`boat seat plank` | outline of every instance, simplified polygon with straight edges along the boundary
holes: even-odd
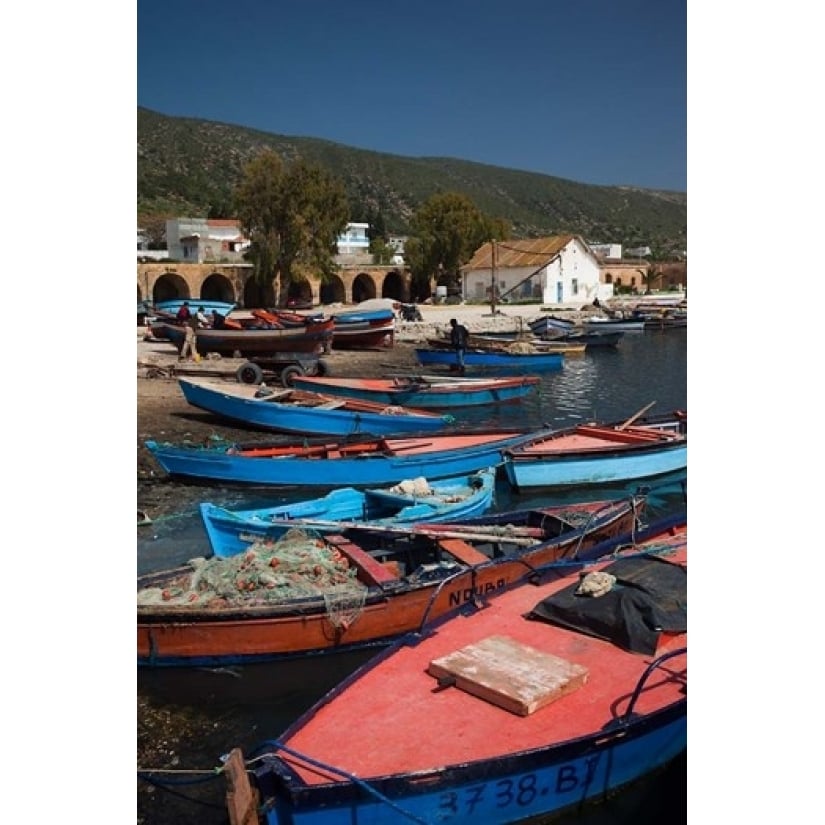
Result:
[[[461,562],[469,566],[476,566],[490,561],[490,558],[462,539],[441,539],[439,543],[441,547],[452,555]]]
[[[644,442],[661,440],[661,435],[657,432],[639,432],[638,430],[631,432],[624,430],[618,430],[607,427],[602,427],[591,425],[581,425],[576,427],[576,432],[582,435],[586,435],[624,443],[644,443]]]
[[[520,716],[527,716],[554,701],[576,690],[586,682],[588,675],[587,668],[551,654],[532,648],[506,636],[491,636],[430,662],[426,671],[443,685],[452,685],[470,694]]]
[[[398,577],[389,569],[366,552],[360,547],[347,540],[343,535],[329,535],[326,540],[331,544],[355,566],[367,584],[376,586],[397,581]]]

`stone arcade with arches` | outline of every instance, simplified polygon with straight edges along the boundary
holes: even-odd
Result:
[[[217,264],[211,263],[193,264],[156,261],[137,264],[137,302],[149,301],[153,303],[179,298],[234,302],[243,307],[273,307],[277,305],[277,284],[274,282],[265,288],[254,282],[252,264]],[[404,302],[409,302],[411,274],[397,266],[369,266],[365,267],[340,268],[328,283],[323,283],[317,278],[306,279],[290,284],[287,298],[315,306],[335,303],[354,304],[373,298],[387,298]]]

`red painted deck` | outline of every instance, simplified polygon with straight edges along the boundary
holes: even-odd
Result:
[[[684,437],[672,432],[641,428],[629,428],[621,431],[605,427],[582,425],[568,432],[555,435],[523,445],[516,450],[520,454],[563,454],[608,449],[613,450],[624,447],[630,449],[657,443],[666,444]]]
[[[315,713],[308,725],[283,743],[307,756],[364,778],[499,757],[506,754],[587,735],[601,728],[624,710],[637,681],[653,657],[623,651],[610,643],[542,622],[523,618],[539,601],[569,585],[577,576],[538,586],[527,585],[497,596],[484,610],[454,620],[415,647],[404,647]],[[426,672],[431,662],[491,637],[503,637],[587,669],[586,683],[526,716],[520,716],[453,686],[436,691],[437,680]],[[687,657],[675,657],[651,677],[635,708],[641,714],[684,699]],[[677,552],[668,559],[687,566],[687,531],[685,525],[666,539]],[[332,780],[322,770],[298,763],[294,757],[283,755],[308,783]],[[687,633],[661,638],[658,652],[687,646]]]

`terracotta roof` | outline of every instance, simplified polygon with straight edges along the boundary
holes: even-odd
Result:
[[[211,227],[230,227],[239,228],[240,224],[239,220],[235,219],[207,219],[207,225]]]
[[[561,249],[574,239],[575,235],[560,235],[542,238],[501,241],[497,242],[496,255],[496,268],[534,267],[539,268],[558,254]],[[490,269],[492,265],[492,243],[486,243],[475,252],[472,258],[462,269]]]

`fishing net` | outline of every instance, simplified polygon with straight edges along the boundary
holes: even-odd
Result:
[[[323,596],[330,623],[336,628],[345,630],[357,619],[363,609],[366,593],[366,588],[362,586],[354,587],[350,584],[334,586],[325,591]]]
[[[352,592],[367,590],[357,579],[357,572],[346,559],[313,534],[293,528],[277,541],[260,539],[253,542],[247,550],[228,558],[196,558],[188,562],[188,571],[166,582],[163,587],[150,587],[137,591],[138,606],[168,605],[177,607],[210,608],[262,605],[270,605],[301,598],[319,598],[332,589],[344,587]]]

